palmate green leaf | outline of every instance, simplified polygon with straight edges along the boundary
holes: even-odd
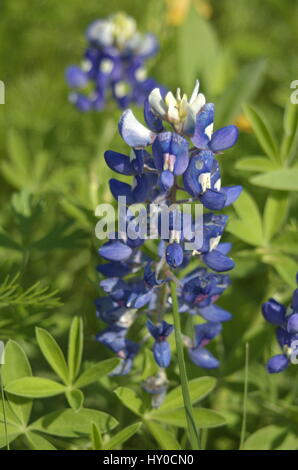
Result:
[[[235,168],[239,170],[248,171],[265,172],[278,169],[281,166],[276,162],[271,160],[264,156],[252,156],[250,157],[246,157],[241,159],[236,162]]]
[[[6,446],[8,440],[8,444],[9,443],[13,441],[21,434],[21,430],[17,427],[16,426],[9,423],[7,423],[7,425],[6,429],[4,423],[0,421],[0,448],[2,448]],[[6,431],[7,429],[7,440],[6,437]],[[0,405],[1,407],[1,402]]]
[[[249,105],[245,105],[244,108],[245,113],[249,120],[252,126],[258,140],[266,155],[274,161],[279,160],[279,154],[277,142],[272,130],[269,125],[265,118],[256,108]]]
[[[92,446],[93,450],[100,450],[103,448],[102,443],[102,437],[100,432],[98,428],[95,423],[92,423],[91,434]]]
[[[100,362],[95,364],[91,366],[85,371],[81,374],[75,383],[76,388],[81,388],[86,386],[99,380],[102,376],[106,375],[114,369],[119,364],[120,360],[119,358],[112,358]]]
[[[56,373],[64,383],[68,383],[68,375],[69,377],[68,369],[63,353],[58,344],[51,334],[47,331],[41,328],[36,328],[36,336],[39,347],[45,358],[49,364]]]
[[[30,431],[26,433],[26,438],[28,442],[30,449],[35,450],[57,450],[52,444],[52,443],[42,436],[34,432]]]
[[[264,210],[263,223],[264,235],[267,241],[270,241],[275,234],[280,230],[287,216],[289,205],[289,199],[288,194],[279,192],[272,192],[267,198]]]
[[[281,277],[290,286],[294,289],[296,288],[296,280],[297,266],[297,262],[291,258],[285,255],[278,255],[268,259],[268,263],[273,265],[276,270]]]
[[[263,173],[259,175],[254,176],[250,179],[250,183],[267,188],[284,191],[298,191],[298,167],[294,167],[290,168],[285,168],[271,171],[267,173]]]
[[[285,230],[276,238],[272,241],[272,246],[276,249],[285,253],[296,255],[298,255],[298,231],[297,229],[295,230]]]
[[[77,412],[82,408],[84,400],[84,395],[81,390],[77,390],[79,389],[76,390],[66,391],[66,396],[69,404],[72,409]]]
[[[76,412],[71,409],[66,409],[50,413],[39,419],[30,426],[31,429],[43,432],[47,434],[64,437],[78,437],[86,435],[90,435],[90,424],[93,423],[97,426],[101,433],[109,432],[117,426],[118,422],[114,417],[106,413],[96,410],[83,408],[78,412]]]
[[[133,436],[140,429],[141,423],[135,423],[131,425],[126,427],[119,432],[111,438],[108,442],[104,444],[104,449],[107,450],[112,450],[116,449]]]
[[[236,116],[240,113],[243,104],[251,100],[262,85],[266,68],[266,60],[259,60],[244,66],[237,75],[236,77],[223,92],[216,103],[216,128],[231,124]]]
[[[12,394],[23,397],[34,398],[40,398],[54,396],[65,392],[66,389],[64,385],[54,381],[46,378],[32,377],[25,377],[9,382],[5,387],[5,391]]]
[[[181,446],[180,445],[174,436],[172,432],[166,430],[164,426],[153,421],[146,420],[145,423],[148,429],[157,442],[163,450],[181,450]]]
[[[75,317],[72,322],[69,335],[68,352],[68,359],[69,375],[71,384],[77,376],[80,370],[83,352],[83,322],[81,317]]]
[[[261,216],[257,204],[247,191],[242,191],[240,196],[233,206],[239,219],[231,219],[228,224],[227,230],[234,235],[249,244],[256,246],[261,246],[263,243],[263,229]]]
[[[284,125],[284,135],[281,146],[281,155],[282,161],[290,160],[297,149],[298,143],[298,109],[297,104],[293,104],[289,99],[286,109],[285,108],[283,127]]]
[[[189,381],[188,383],[191,402],[195,403],[207,396],[214,388],[216,384],[216,379],[213,377],[200,377]],[[183,406],[183,398],[182,389],[180,385],[167,394],[165,400],[159,409],[160,411],[167,410],[173,410],[179,408]]]
[[[118,387],[114,392],[125,407],[131,410],[131,411],[139,416],[143,416],[143,403],[141,399],[136,393],[135,391],[129,388],[125,387]]]
[[[201,408],[193,408],[193,414],[195,422],[198,428],[212,428],[222,426],[226,424],[226,419],[219,413],[212,410]],[[184,407],[179,409],[163,411],[161,410],[157,410],[150,413],[147,417],[157,421],[163,423],[179,427],[186,428],[187,426]]]
[[[9,340],[5,348],[5,363],[2,367],[2,374],[3,384],[5,388],[12,382],[18,379],[32,375],[31,367],[27,357],[24,351],[19,344],[14,341]],[[24,398],[7,393],[7,397],[11,408],[22,424],[27,424],[30,417],[32,406],[32,402],[29,398]]]
[[[298,448],[297,437],[296,437],[286,429],[283,427],[274,425],[270,425],[260,429],[249,436],[245,442],[242,450],[274,450],[281,446],[283,441],[287,438],[291,436],[291,440],[287,439],[286,447],[288,447],[288,450],[294,450]]]

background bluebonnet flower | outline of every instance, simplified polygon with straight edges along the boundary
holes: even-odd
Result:
[[[141,107],[150,91],[157,86],[157,82],[152,78],[147,77],[145,64],[148,59],[156,54],[158,50],[158,44],[154,35],[148,33],[143,35],[138,31],[135,20],[124,13],[117,13],[106,19],[100,19],[93,22],[88,26],[85,37],[88,43],[81,66],[72,65],[68,67],[65,73],[65,77],[68,84],[73,90],[70,94],[70,99],[80,111],[101,110],[105,107],[109,95],[113,97],[119,107],[123,109],[133,103]]]
[[[262,305],[263,316],[268,322],[277,326],[276,333],[277,340],[282,351],[283,352],[270,358],[267,364],[267,369],[269,373],[276,373],[281,372],[287,368],[291,362],[290,361],[292,354],[298,353],[298,289],[295,289],[293,294],[291,303],[288,308],[271,298]],[[296,279],[298,283],[298,273]]]
[[[130,109],[125,110],[119,121],[119,133],[130,149],[127,155],[109,149],[105,154],[106,163],[112,170],[121,175],[131,176],[134,180],[133,184],[125,183],[114,178],[110,180],[110,188],[115,200],[120,196],[126,196],[127,205],[143,201],[147,208],[150,203],[161,203],[167,208],[177,201],[176,193],[178,189],[191,196],[191,201],[202,205],[213,212],[204,213],[202,218],[196,219],[191,214],[185,219],[178,208],[169,213],[169,232],[163,235],[162,224],[162,212],[157,213],[155,233],[159,241],[156,259],[143,250],[145,241],[140,237],[133,241],[128,235],[126,239],[109,240],[100,247],[99,254],[108,262],[97,268],[107,278],[99,284],[108,296],[108,301],[99,298],[96,302],[98,318],[109,326],[97,339],[119,355],[119,350],[126,363],[116,374],[130,371],[136,348],[129,356],[126,341],[130,334],[130,326],[144,314],[147,318],[147,328],[154,339],[153,356],[162,371],[169,366],[171,359],[170,346],[167,339],[174,327],[164,320],[164,315],[171,310],[170,279],[176,279],[179,311],[182,315],[187,313],[201,318],[205,322],[195,325],[195,340],[187,343],[190,358],[198,367],[211,368],[218,367],[219,362],[205,346],[222,331],[222,323],[231,319],[232,314],[215,304],[230,284],[230,278],[224,272],[234,268],[234,262],[228,255],[232,245],[221,241],[228,218],[225,214],[215,212],[234,202],[241,193],[241,186],[221,187],[220,165],[217,159],[218,154],[235,143],[238,133],[235,126],[229,126],[213,133],[214,104],[206,103],[205,98],[199,91],[198,81],[189,101],[178,89],[176,96],[159,89],[154,89],[144,103],[144,116],[147,127],[138,121]],[[171,271],[187,266],[192,262],[201,264],[183,278],[177,279]],[[143,386],[151,393],[155,393],[155,376]],[[200,222],[203,226],[202,240],[196,240],[195,234]],[[134,220],[128,208],[126,217],[130,222]],[[186,248],[186,242],[193,242],[192,251]],[[164,393],[165,382],[161,388]]]

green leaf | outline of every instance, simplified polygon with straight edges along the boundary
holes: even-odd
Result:
[[[252,197],[247,191],[242,191],[242,192],[239,198],[233,205],[234,208],[239,218],[237,219],[231,219],[227,226],[227,230],[234,235],[249,244],[257,246],[261,246],[263,243],[263,232],[261,216],[257,205]]]
[[[298,255],[298,231],[296,230],[294,231],[284,231],[280,234],[278,238],[276,238],[272,241],[272,245],[275,249],[291,254]]]
[[[216,384],[216,379],[213,377],[200,377],[189,381],[189,390],[191,402],[195,403],[207,396],[214,388]],[[183,407],[183,398],[181,385],[169,392],[165,400],[159,409],[160,413],[167,409],[173,409]]]
[[[83,322],[81,317],[75,317],[72,322],[69,335],[68,354],[68,362],[70,379],[71,383],[72,383],[79,373],[82,359],[83,349]]]
[[[286,437],[288,432],[284,427],[274,425],[270,425],[260,429],[249,436],[245,442],[242,450],[271,450],[275,449],[276,443]],[[297,447],[297,438],[296,443],[295,450]]]
[[[32,432],[27,432],[26,434],[26,438],[29,444],[29,447],[33,450],[57,450],[48,440],[36,433]]]
[[[248,171],[266,172],[280,168],[276,163],[264,156],[252,156],[250,157],[246,157],[241,159],[236,162],[235,168],[239,170]]]
[[[288,104],[285,111],[284,118],[284,135],[281,146],[281,153],[282,161],[290,160],[297,149],[298,141],[298,109],[297,104],[294,104],[289,100]]]
[[[194,408],[193,411],[195,421],[198,428],[212,428],[221,426],[226,424],[225,418],[219,413],[208,409],[200,408]],[[187,426],[184,407],[174,411],[167,410],[169,411],[160,412],[159,410],[151,412],[147,419],[151,418],[157,421],[174,426],[186,428]]]
[[[102,376],[106,375],[114,369],[119,364],[120,360],[117,358],[111,358],[97,363],[90,367],[80,375],[75,384],[76,387],[81,388],[86,386],[99,380]]]
[[[7,426],[5,431],[5,426],[3,422],[0,421],[0,448],[2,448],[6,446],[8,440],[8,444],[9,443],[15,440],[21,433],[20,429],[15,426],[11,424],[7,423]],[[7,440],[6,437],[6,431],[7,429]]]
[[[92,445],[93,450],[101,450],[102,448],[102,439],[101,434],[98,428],[95,423],[92,423],[91,435]]]
[[[90,423],[94,423],[99,429],[101,433],[108,432],[116,427],[118,423],[115,418],[108,414],[97,410],[83,408],[78,412],[76,412],[71,409],[60,410],[48,414],[39,419],[30,426],[33,429],[52,435],[64,437],[79,437],[83,435],[90,435]]]
[[[13,381],[6,385],[5,391],[13,394],[18,396],[34,398],[41,398],[45,397],[54,396],[65,392],[65,386],[59,383],[49,379],[36,377],[25,377]]]
[[[181,446],[180,445],[174,436],[172,432],[167,431],[163,426],[153,421],[146,420],[145,423],[148,428],[148,429],[155,439],[160,446],[161,449],[166,450],[181,450]]]
[[[64,383],[68,383],[68,370],[66,362],[63,353],[60,348],[56,341],[49,332],[41,328],[36,328],[36,336],[38,344],[45,358],[49,364],[61,379]]]
[[[24,351],[19,344],[14,341],[9,340],[5,348],[5,363],[2,367],[2,374],[3,384],[5,388],[10,383],[18,379],[32,375],[31,367],[27,357]],[[19,419],[21,423],[26,424],[28,423],[31,413],[32,405],[32,400],[7,394],[7,396],[10,406],[15,414]]]
[[[270,259],[269,257],[268,263],[272,264],[278,273],[284,280],[287,283],[294,289],[297,287],[296,284],[297,262],[288,256],[279,255]]]
[[[69,404],[72,409],[77,412],[82,408],[84,400],[84,396],[82,392],[83,391],[76,389],[78,390],[74,390],[68,391],[66,392],[66,396]]]
[[[119,387],[114,391],[119,399],[123,404],[123,405],[129,409],[134,413],[140,416],[142,416],[143,405],[142,401],[138,396],[135,391],[129,388],[125,387]]]
[[[244,66],[237,75],[235,79],[231,82],[221,95],[216,104],[216,128],[218,128],[231,123],[234,119],[241,111],[242,105],[252,99],[262,85],[265,71],[266,69],[266,61],[260,60]]]
[[[219,48],[218,40],[214,30],[210,25],[210,23],[198,15],[195,10],[191,8],[186,20],[180,27],[178,31],[178,45],[177,52],[178,54],[179,68],[183,73],[181,73],[180,81],[186,93],[193,90],[195,82],[198,77],[202,78],[207,88],[212,74],[218,58]],[[194,45],[204,44],[204,47],[194,47]]]
[[[141,425],[141,423],[135,423],[131,425],[126,427],[119,432],[111,438],[108,442],[104,444],[105,450],[112,450],[116,449],[122,444],[132,437],[139,429]]]
[[[266,155],[273,160],[278,160],[279,155],[278,150],[277,142],[272,130],[263,115],[255,108],[250,105],[245,105],[244,110],[252,126],[258,140]]]
[[[298,170],[297,166],[292,168],[285,168],[278,170],[271,171],[267,173],[263,173],[259,175],[254,176],[250,179],[250,183],[267,188],[286,191],[298,191]]]
[[[278,192],[272,192],[267,198],[264,210],[264,218],[263,223],[264,235],[267,241],[270,241],[273,237],[281,228],[287,216],[289,203],[289,199],[287,194]]]

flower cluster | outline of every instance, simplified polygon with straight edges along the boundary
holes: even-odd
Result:
[[[298,289],[295,289],[293,294],[291,303],[287,309],[283,304],[282,304],[271,298],[263,304],[262,308],[263,316],[268,322],[277,326],[276,333],[277,340],[282,351],[282,354],[275,355],[268,360],[267,367],[268,373],[276,373],[281,372],[289,366],[292,356],[297,360],[298,352]],[[298,283],[298,273],[296,279]]]
[[[155,231],[158,240],[157,256],[152,259],[144,249],[145,237],[137,230],[134,237],[129,235],[112,237],[99,249],[99,254],[108,262],[98,265],[98,271],[107,278],[99,283],[108,296],[96,299],[97,316],[109,326],[97,335],[97,340],[111,349],[123,360],[115,373],[125,374],[131,369],[133,359],[138,352],[140,346],[127,338],[130,326],[142,313],[147,316],[148,340],[153,337],[153,356],[162,371],[145,383],[144,388],[152,393],[165,392],[167,385],[163,370],[170,364],[171,352],[168,339],[174,327],[163,319],[171,309],[172,301],[169,286],[169,279],[176,279],[179,310],[182,316],[186,313],[201,317],[201,322],[195,326],[194,339],[183,336],[192,363],[208,369],[218,367],[219,362],[205,346],[222,331],[222,323],[231,319],[231,313],[214,304],[230,283],[230,277],[225,272],[234,268],[234,262],[228,255],[232,244],[220,242],[228,219],[226,215],[215,212],[233,203],[241,193],[241,186],[222,187],[217,156],[236,143],[238,133],[236,127],[231,125],[213,132],[214,105],[206,102],[204,95],[199,92],[199,83],[197,82],[190,100],[178,90],[176,96],[156,88],[150,94],[144,103],[144,117],[147,127],[138,121],[130,109],[124,111],[119,122],[119,133],[131,149],[129,156],[110,150],[105,153],[105,159],[108,166],[119,174],[133,177],[132,185],[116,179],[110,179],[110,189],[115,199],[124,198],[129,207],[126,212],[127,221],[137,229],[141,223],[132,213],[133,204],[142,203],[147,207],[153,203],[176,208],[169,213],[168,234],[163,235],[161,213],[157,213]],[[210,210],[197,219],[191,215],[182,219],[177,198],[178,191],[187,194],[187,201],[199,204]],[[201,264],[182,278],[178,279],[179,269],[187,267],[195,259]],[[201,223],[202,237],[195,237]],[[191,242],[192,250],[186,247]]]
[[[70,94],[70,99],[80,111],[101,110],[105,107],[107,96],[111,92],[118,106],[124,110],[131,102],[141,106],[150,92],[157,84],[155,80],[147,77],[145,63],[148,58],[156,54],[158,46],[155,36],[151,34],[141,35],[137,30],[135,20],[123,13],[118,13],[108,18],[97,20],[90,24],[86,32],[86,36],[88,43],[81,66],[72,65],[67,68],[66,73],[67,84],[75,90]]]

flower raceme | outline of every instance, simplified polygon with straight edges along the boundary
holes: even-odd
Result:
[[[158,50],[158,46],[155,36],[151,34],[140,35],[134,19],[123,13],[118,13],[106,19],[97,20],[91,23],[87,29],[86,36],[88,43],[81,66],[72,65],[68,67],[65,74],[67,83],[74,90],[70,95],[70,99],[80,111],[101,110],[105,107],[108,94],[112,95],[118,106],[124,110],[131,102],[141,106],[151,90],[157,86],[157,82],[153,79],[146,76],[145,61],[156,54]]]
[[[271,298],[263,304],[262,309],[264,318],[270,323],[277,326],[276,331],[277,340],[282,351],[282,354],[277,354],[270,358],[267,364],[267,369],[269,373],[276,373],[281,372],[287,368],[291,363],[297,363],[298,351],[298,289],[295,289],[292,298],[291,303],[288,308]],[[296,279],[298,283],[298,273]]]
[[[151,257],[145,249],[145,241],[140,235],[133,239],[128,236],[112,238],[101,246],[98,253],[106,261],[98,266],[98,271],[107,278],[99,283],[107,295],[96,300],[97,317],[109,326],[97,336],[97,340],[109,347],[122,359],[122,365],[115,373],[128,373],[132,365],[132,361],[138,350],[127,338],[130,326],[135,322],[141,322],[142,314],[146,315],[148,334],[142,342],[153,339],[153,356],[160,369],[157,375],[144,384],[145,389],[155,394],[162,374],[162,391],[166,389],[165,369],[170,365],[171,354],[168,338],[174,327],[165,320],[173,306],[168,281],[174,278],[177,284],[178,306],[182,319],[185,313],[193,315],[195,326],[194,341],[184,336],[184,342],[189,351],[189,359],[198,366],[206,368],[218,368],[219,362],[206,347],[211,340],[220,334],[223,322],[231,320],[231,314],[215,304],[230,284],[230,278],[225,272],[234,268],[234,262],[228,255],[232,245],[221,241],[228,216],[216,212],[233,203],[241,193],[241,186],[222,187],[218,155],[235,144],[238,134],[236,126],[228,126],[213,133],[214,105],[206,102],[197,82],[190,100],[178,90],[176,95],[157,88],[150,93],[144,104],[144,117],[146,126],[139,122],[130,109],[125,110],[119,121],[119,133],[130,149],[129,155],[110,150],[105,153],[105,162],[116,173],[133,177],[133,184],[125,183],[114,178],[110,179],[110,189],[115,199],[124,198],[129,207],[126,213],[128,221],[134,220],[131,209],[134,204],[144,204],[161,203],[168,208],[174,204],[176,209],[170,212],[168,225],[169,231],[167,236],[163,236],[160,226],[160,213],[157,217],[156,234],[158,241],[155,255]],[[204,213],[198,221],[190,212],[190,217],[181,220],[177,191],[183,191],[187,196],[186,201],[212,211]],[[184,278],[179,277],[179,270],[188,266],[194,266]],[[202,237],[197,238],[192,235],[198,231],[199,222],[202,226]],[[187,242],[192,242],[192,249],[187,248]]]

